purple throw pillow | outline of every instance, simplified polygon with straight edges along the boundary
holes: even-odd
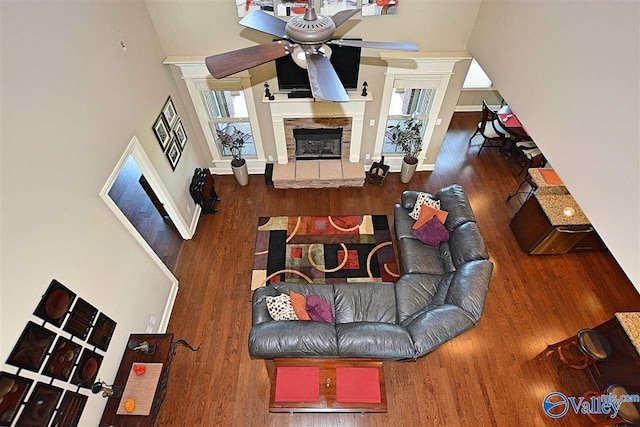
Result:
[[[333,324],[334,318],[331,308],[328,302],[314,295],[309,295],[306,300],[306,309],[309,316],[313,321],[322,321]]]
[[[432,219],[416,230],[412,230],[412,235],[419,239],[421,242],[434,247],[439,248],[440,242],[449,240],[449,233],[445,227],[435,215]]]

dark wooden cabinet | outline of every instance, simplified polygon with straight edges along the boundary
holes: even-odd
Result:
[[[611,359],[607,362],[603,362],[589,367],[587,371],[594,386],[599,390],[604,390],[609,384],[621,384],[636,392],[640,392],[640,356],[618,320],[614,318],[594,328],[606,337],[612,346],[612,354]]]
[[[571,252],[580,252],[606,250],[605,246],[591,225],[553,225],[535,197],[530,197],[516,214],[510,224],[512,230],[523,252],[533,255],[560,254]]]

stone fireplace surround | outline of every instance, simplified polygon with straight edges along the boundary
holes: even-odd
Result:
[[[263,100],[269,104],[271,110],[277,157],[277,162],[274,166],[273,176],[274,188],[312,188],[352,186],[360,187],[364,185],[365,175],[364,163],[360,159],[365,103],[372,100],[371,96],[362,97],[352,92],[350,102],[342,103],[324,102],[306,98],[288,98],[284,95],[277,95],[275,100]],[[342,160],[305,160],[295,161],[295,141],[292,130],[296,128],[343,128],[342,153]]]

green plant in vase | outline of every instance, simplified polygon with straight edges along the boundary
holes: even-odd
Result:
[[[233,172],[240,185],[244,186],[248,184],[248,173],[246,161],[242,156],[242,149],[245,143],[251,139],[251,135],[247,133],[243,132],[232,125],[227,125],[224,129],[216,131],[222,147],[229,151],[232,156],[231,164]]]
[[[388,127],[386,133],[386,137],[397,147],[404,153],[401,174],[401,181],[405,183],[409,182],[417,167],[418,161],[418,155],[422,149],[422,131],[423,121],[416,118],[411,119],[399,122],[396,124]]]

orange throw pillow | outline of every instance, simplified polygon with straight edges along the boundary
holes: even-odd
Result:
[[[416,230],[421,227],[434,217],[435,215],[443,225],[448,215],[448,212],[431,207],[423,204],[418,219],[413,226],[412,229]]]
[[[311,320],[306,310],[306,300],[304,296],[293,291],[290,291],[290,298],[293,309],[297,316],[299,320]]]

